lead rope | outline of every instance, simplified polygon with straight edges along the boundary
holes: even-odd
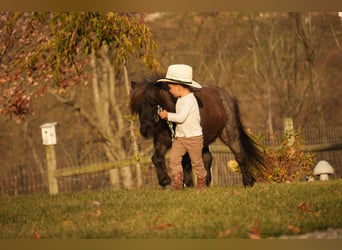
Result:
[[[171,132],[171,140],[173,141],[175,137],[175,133],[172,122],[167,120],[168,125]],[[157,105],[158,113],[162,111],[163,110],[161,106],[159,105]]]

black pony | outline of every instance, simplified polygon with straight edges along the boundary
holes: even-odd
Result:
[[[206,86],[194,92],[200,107],[201,123],[204,138],[203,157],[204,164],[207,171],[206,184],[208,187],[211,182],[211,171],[212,155],[209,150],[209,145],[218,138],[229,147],[240,167],[244,186],[253,186],[255,179],[252,174],[250,167],[253,166],[264,165],[262,156],[257,146],[250,136],[246,133],[240,119],[238,104],[236,98],[229,95],[227,92],[220,88],[212,86]],[[139,116],[141,135],[146,138],[153,138],[155,152],[152,157],[152,161],[155,165],[159,184],[164,187],[171,184],[171,179],[168,174],[165,163],[165,155],[172,145],[171,134],[167,121],[160,119],[157,114],[158,105],[171,112],[175,112],[175,107],[176,99],[170,94],[165,86],[154,81],[147,81],[140,83],[132,82],[131,102],[130,102],[132,113],[137,113]],[[192,177],[192,173],[190,157],[186,154],[183,158],[182,163],[184,175],[183,176],[183,182],[188,187],[194,186]]]

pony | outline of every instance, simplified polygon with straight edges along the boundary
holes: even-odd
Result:
[[[199,105],[204,141],[202,152],[203,161],[207,172],[206,181],[206,185],[209,186],[212,178],[211,173],[211,168],[213,157],[208,146],[218,138],[231,150],[238,164],[241,171],[243,185],[252,187],[256,181],[252,173],[252,167],[264,166],[262,154],[257,144],[245,130],[240,118],[240,113],[237,98],[230,95],[223,89],[215,86],[207,85],[200,89],[192,89],[195,95]],[[136,82],[131,82],[132,89],[130,99],[130,106],[132,114],[137,114],[139,118],[141,135],[146,139],[153,138],[154,152],[151,159],[155,167],[158,180],[160,186],[165,187],[171,184],[171,179],[167,171],[165,160],[165,155],[172,145],[171,130],[169,125],[166,120],[159,119],[157,112],[160,107],[174,113],[176,100],[169,92],[166,84],[156,82],[157,78],[153,80],[144,80],[140,83]],[[194,182],[192,174],[191,161],[189,155],[185,154],[182,159],[183,175],[183,184],[187,187],[194,187]],[[171,128],[175,128],[176,124],[172,124]]]

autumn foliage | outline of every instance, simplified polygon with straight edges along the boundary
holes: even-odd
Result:
[[[255,176],[258,182],[272,182],[281,183],[297,181],[303,181],[308,176],[312,175],[312,170],[314,166],[315,161],[315,157],[314,153],[303,151],[304,142],[299,131],[293,135],[284,136],[283,140],[280,146],[276,148],[271,148],[265,149],[266,154],[265,156],[266,168],[261,171],[255,171]]]
[[[122,65],[132,56],[140,58],[144,64],[151,65],[155,63],[153,52],[155,47],[150,30],[145,25],[141,24],[135,16],[111,12],[107,13],[92,12],[40,13],[18,12],[20,13],[0,13],[0,40],[2,45],[0,49],[0,114],[9,114],[21,118],[33,112],[31,108],[31,101],[33,97],[44,95],[47,89],[50,88],[59,93],[70,86],[88,81],[86,73],[89,62],[89,57],[91,53],[97,54],[103,45],[109,46],[115,65]]]

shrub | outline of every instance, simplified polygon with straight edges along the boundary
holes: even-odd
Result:
[[[273,182],[280,183],[297,181],[301,181],[312,174],[312,170],[315,162],[315,155],[310,152],[306,152],[303,150],[304,142],[303,138],[301,136],[301,132],[297,133],[289,134],[284,137],[280,146],[276,148],[265,148],[264,151],[266,152],[265,157],[265,163],[266,167],[261,170],[255,170],[254,175],[257,181],[262,182]]]

